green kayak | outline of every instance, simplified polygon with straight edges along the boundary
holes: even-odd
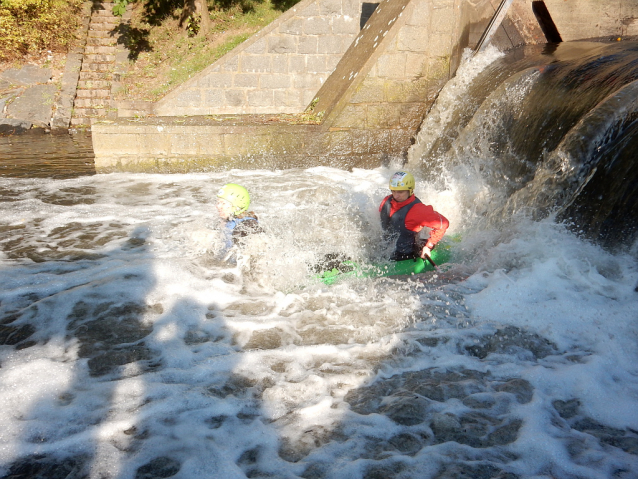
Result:
[[[357,277],[355,278],[368,277],[382,277],[417,274],[435,270],[434,266],[429,262],[419,258],[400,261],[390,261],[380,264],[359,264],[353,261],[346,259],[340,261],[335,266],[334,257],[328,269],[319,272],[315,277],[325,284],[329,285],[346,278]],[[451,258],[451,247],[449,241],[443,241],[431,252],[431,259],[438,266],[449,262]],[[452,242],[458,241],[455,237]]]

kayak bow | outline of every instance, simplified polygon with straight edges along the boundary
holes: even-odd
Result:
[[[371,264],[360,264],[344,258],[337,265],[333,262],[329,265],[329,269],[319,272],[315,277],[325,284],[330,285],[343,279],[353,277],[357,278],[366,277],[382,277],[419,274],[424,272],[436,270],[436,265],[444,264],[450,261],[451,257],[451,245],[446,241],[439,244],[431,253],[431,261],[426,262],[421,258],[410,259],[399,261],[389,261],[385,263]],[[454,243],[460,240],[453,238]]]

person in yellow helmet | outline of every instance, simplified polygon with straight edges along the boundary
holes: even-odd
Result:
[[[262,231],[256,214],[248,209],[250,205],[250,194],[246,188],[238,184],[230,183],[223,186],[217,193],[218,200],[216,206],[220,217],[225,223],[225,234],[226,238],[225,245],[226,251],[239,242],[239,239],[253,233],[257,233]]]
[[[391,259],[397,261],[419,257],[428,259],[431,251],[444,235],[449,225],[448,220],[442,215],[434,210],[432,206],[423,204],[414,194],[415,184],[414,175],[406,171],[396,171],[389,180],[389,187],[391,194],[385,197],[379,207],[381,223],[387,240],[397,241]],[[431,228],[428,240],[419,238],[419,233],[424,228]]]

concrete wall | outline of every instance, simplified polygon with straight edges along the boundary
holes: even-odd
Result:
[[[379,156],[366,154],[365,149],[350,137],[339,132],[326,133],[319,124],[296,124],[284,122],[260,122],[258,117],[225,117],[197,116],[193,117],[151,117],[141,121],[118,120],[96,124],[93,130],[93,146],[96,153],[95,165],[98,172],[125,171],[144,172],[183,172],[201,170],[223,170],[231,168],[260,169],[308,168],[314,166],[329,166],[343,168],[373,168],[379,165]]]
[[[332,130],[349,131],[359,137],[367,137],[371,143],[383,144],[387,154],[396,157],[404,156],[426,113],[442,86],[454,75],[464,49],[475,46],[497,8],[501,0],[479,0],[471,2],[460,0],[403,1],[405,8],[398,9],[403,0],[386,0],[379,5],[379,16],[373,16],[345,55],[333,74],[317,93],[316,110],[326,110],[325,125]],[[530,11],[523,22],[517,13],[507,19],[494,38],[502,50],[543,40],[541,32]],[[526,29],[522,27],[531,22],[532,26]],[[358,74],[354,77],[349,71],[354,71]]]
[[[371,27],[370,31],[363,32],[360,44],[365,44],[367,34],[373,42],[379,33],[382,37],[380,43],[359,70],[357,76],[333,107],[326,121],[331,128],[343,131],[354,129],[380,132],[369,140],[375,142],[382,138],[387,140],[386,150],[393,156],[400,156],[407,148],[427,109],[440,89],[451,76],[451,63],[460,29],[460,0],[410,1],[389,31]],[[380,15],[378,22],[382,28],[390,20]],[[326,83],[324,91],[332,86]],[[345,63],[351,63],[350,59],[344,58]],[[317,96],[321,99],[321,89]]]
[[[638,35],[638,2],[634,0],[545,0],[546,5],[558,29],[563,41],[568,41],[591,38],[606,37],[622,37],[634,35]],[[532,3],[530,0],[525,3]]]
[[[316,95],[322,100],[326,93],[317,94],[350,47],[357,34],[362,40],[365,30],[359,33],[362,10],[362,0],[304,0],[272,24],[155,104],[152,112],[160,116],[181,115],[291,113],[303,112]],[[409,97],[415,92],[431,99],[457,68],[463,48],[475,46],[501,0],[394,0],[407,8],[398,34],[396,25],[386,31],[391,35],[379,42],[384,53],[375,57],[375,71],[368,73],[368,80],[363,89],[382,87],[387,91],[405,88],[405,83],[417,81],[420,85],[411,85]],[[638,35],[638,0],[545,0],[546,5],[564,41],[605,36]],[[526,43],[542,43],[545,39],[532,10],[532,0],[515,0],[507,16],[492,41],[499,49],[504,50]],[[353,54],[346,60],[351,71],[366,67],[362,65],[353,66]],[[334,91],[335,83],[331,82],[329,89]],[[424,77],[431,80],[424,85]]]
[[[351,167],[377,166],[391,158],[404,158],[426,113],[442,86],[454,75],[464,48],[474,47],[500,3],[496,0],[384,0],[336,63],[332,73],[323,84],[305,89],[296,109],[301,112],[313,97],[314,113],[324,113],[322,123],[317,125],[294,125],[295,120],[272,117],[241,117],[235,125],[226,124],[222,129],[177,117],[150,118],[130,123],[124,119],[109,125],[97,123],[92,126],[97,171],[126,170],[166,170],[169,163],[179,169],[234,168],[281,168],[320,165]],[[564,41],[601,36],[612,38],[636,32],[638,0],[546,0],[545,4]],[[159,115],[210,114],[203,104],[217,95],[236,92],[234,73],[224,72],[218,62],[186,86],[173,92],[156,110]],[[545,43],[546,39],[532,8],[532,0],[515,0],[491,42],[503,50],[523,44]],[[294,11],[246,44],[235,57],[240,65],[242,54],[262,58],[250,48],[260,43],[264,64],[273,66],[271,43],[282,25],[297,17]],[[337,0],[307,0],[298,7],[303,11],[324,11],[323,3]],[[227,74],[228,88],[223,88],[213,82],[217,74]],[[291,108],[283,103],[263,110],[273,113]],[[187,106],[191,101],[200,107],[170,106],[168,99]],[[250,89],[241,90],[248,102]],[[228,120],[218,116],[214,121],[223,123]],[[300,92],[291,85],[291,96]],[[253,108],[247,103],[234,108]],[[297,77],[296,73],[289,73],[290,81]],[[358,18],[360,14],[350,13],[349,18]],[[303,43],[301,34],[294,45]]]
[[[377,17],[373,16],[316,96],[316,110],[327,110],[325,125],[332,130],[350,131],[359,138],[368,138],[371,143],[383,144],[389,155],[399,157],[405,154],[426,113],[441,88],[454,74],[458,66],[464,49],[475,47],[501,2],[500,0],[422,0],[404,1],[405,7],[396,18],[387,12],[401,4],[403,0],[386,0],[380,4]],[[596,0],[546,0],[545,5],[564,40],[573,40],[604,36],[612,37],[638,33],[638,0],[618,0],[607,2]],[[492,40],[493,44],[503,51],[525,44],[545,43],[546,39],[532,7],[532,0],[515,0]],[[366,50],[373,41],[374,51]]]
[[[360,29],[361,9],[361,0],[303,0],[270,25],[158,102],[154,107],[154,114],[161,115],[257,114],[264,113],[294,113],[303,111],[345,52]]]

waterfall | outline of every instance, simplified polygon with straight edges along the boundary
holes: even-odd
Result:
[[[466,178],[465,210],[467,215],[483,217],[488,225],[502,224],[520,213],[538,220],[552,215],[568,223],[591,239],[598,240],[609,246],[633,243],[638,225],[636,217],[638,170],[631,168],[634,152],[637,113],[638,43],[575,42],[539,47],[523,47],[502,55],[489,51],[476,57],[466,56],[456,78],[445,87],[423,123],[415,144],[409,153],[409,163],[443,177]]]

